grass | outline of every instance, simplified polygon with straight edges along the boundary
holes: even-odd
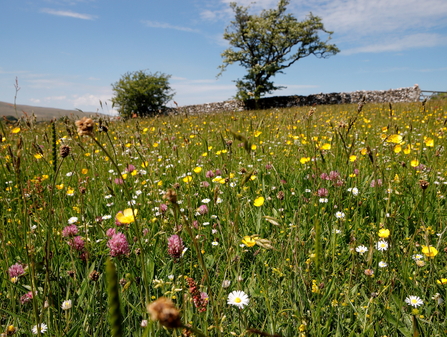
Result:
[[[5,333],[31,337],[33,326],[45,323],[47,336],[179,336],[184,335],[209,336],[444,336],[446,332],[447,251],[445,197],[447,190],[446,140],[447,102],[442,100],[427,103],[324,106],[238,112],[196,116],[171,116],[123,121],[96,119],[92,135],[79,136],[72,120],[43,124],[1,125],[0,217],[1,271],[1,327]],[[250,302],[242,308],[227,303],[230,292],[243,290]],[[157,306],[158,323],[150,319],[146,306],[162,296],[174,303]],[[163,308],[176,318],[179,309],[182,324],[165,322]]]

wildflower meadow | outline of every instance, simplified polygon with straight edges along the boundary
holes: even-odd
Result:
[[[446,336],[447,246],[447,158],[447,101],[441,100],[415,103],[337,105],[193,115],[180,114],[123,120],[102,115],[77,120],[68,118],[37,124],[25,118],[14,124],[0,123],[0,216],[1,274],[0,287],[1,336],[322,336]]]

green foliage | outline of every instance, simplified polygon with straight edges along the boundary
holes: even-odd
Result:
[[[220,67],[221,71],[219,75],[231,64],[236,63],[247,69],[247,73],[243,78],[236,81],[236,85],[238,89],[237,98],[246,100],[252,98],[258,99],[262,96],[282,88],[275,86],[271,78],[304,57],[312,55],[321,58],[325,58],[340,52],[334,44],[329,44],[332,32],[325,30],[322,19],[310,13],[305,21],[299,21],[291,14],[286,13],[289,0],[280,0],[276,9],[264,10],[258,15],[248,14],[249,7],[237,6],[236,2],[230,3],[235,15],[235,19],[226,29],[223,37],[232,45],[222,53],[223,63]],[[322,32],[329,35],[326,41],[322,41],[318,35]]]
[[[165,109],[166,103],[172,99],[174,95],[169,84],[169,80],[170,76],[162,73],[148,73],[144,71],[137,71],[135,72],[129,72],[123,75],[120,80],[113,84],[113,90],[115,95],[112,99],[113,106],[116,106],[121,116],[126,117],[130,117],[135,114],[141,117],[153,116],[158,114]]]

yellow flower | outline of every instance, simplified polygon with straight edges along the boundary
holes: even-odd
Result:
[[[437,283],[438,284],[443,285],[447,284],[447,278],[442,278],[436,281]]]
[[[395,134],[394,135],[390,135],[387,139],[387,142],[391,143],[400,144],[401,144],[403,139],[401,135]]]
[[[73,196],[74,194],[74,189],[70,187],[68,187],[67,190],[66,194],[69,196]]]
[[[390,233],[389,229],[385,229],[383,228],[379,230],[378,235],[381,238],[388,238],[390,235]]]
[[[127,208],[129,209],[125,209],[123,212],[119,212],[116,216],[116,220],[123,224],[129,224],[135,221],[135,216],[137,215],[138,211],[136,208],[133,212],[131,208]]]
[[[64,184],[59,184],[61,185],[56,185],[56,187],[58,190],[62,190],[64,188]]]
[[[11,132],[12,133],[14,133],[15,134],[20,132],[21,130],[21,128],[20,127],[16,127],[12,129]]]
[[[320,150],[330,150],[331,148],[331,144],[327,143],[323,144],[321,147],[320,145]]]
[[[84,168],[81,170],[82,175],[83,174],[87,174],[88,173],[88,169]]]
[[[149,163],[150,162],[146,161],[141,164],[141,165],[143,168],[147,168],[149,164]]]
[[[432,138],[428,137],[424,139],[425,145],[428,147],[434,147],[434,140]]]
[[[304,164],[310,161],[310,157],[303,157],[300,159],[300,163],[303,164]]]
[[[196,167],[195,167],[193,171],[196,173],[200,173],[202,171],[202,167],[198,167],[200,166]]]
[[[39,154],[35,154],[34,157],[37,159],[41,159],[43,157],[42,154],[38,153]]]
[[[153,143],[153,147],[158,147],[160,145],[157,143]]]
[[[257,198],[254,201],[254,206],[259,207],[263,205],[265,200],[264,197],[261,196]]]
[[[411,167],[417,167],[419,165],[419,161],[417,159],[413,159],[410,163]]]
[[[251,150],[256,150],[257,148],[257,147],[254,143],[251,147]]]
[[[349,157],[349,161],[351,162],[355,162],[357,158],[357,156],[356,155],[352,155]]]
[[[393,150],[396,154],[401,152],[402,150],[402,146],[398,144],[396,145],[395,146]]]
[[[408,145],[407,146],[404,150],[404,154],[409,154],[411,151],[411,147],[412,146]]]
[[[422,252],[425,256],[430,257],[434,257],[438,254],[438,250],[435,247],[431,246],[426,246],[422,245]]]
[[[192,181],[192,176],[188,176],[190,175],[187,176],[183,178],[183,182],[188,183]]]
[[[364,148],[360,151],[362,155],[366,155],[368,153],[368,149],[366,148]]]
[[[248,247],[252,247],[256,244],[256,240],[250,236],[244,236],[243,240],[242,238],[242,243]]]
[[[260,131],[256,131],[254,134],[255,137],[257,137],[263,133]]]

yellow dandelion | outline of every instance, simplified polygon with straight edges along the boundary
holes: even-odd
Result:
[[[417,167],[419,165],[419,161],[417,159],[413,159],[410,163],[411,167]]]

